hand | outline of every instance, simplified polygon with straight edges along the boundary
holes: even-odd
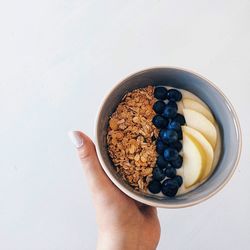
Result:
[[[95,206],[98,228],[98,238],[97,249],[100,250],[124,250],[149,250],[156,249],[160,236],[160,226],[156,208],[141,204],[130,198],[118,189],[110,180],[104,172],[97,157],[94,144],[86,135],[78,131],[74,131],[70,133],[70,138],[78,150],[78,154],[82,164],[88,182]]]

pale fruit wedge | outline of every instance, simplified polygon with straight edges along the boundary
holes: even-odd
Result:
[[[183,99],[190,99],[195,101],[199,103],[205,107],[208,108],[208,106],[199,98],[195,95],[188,91],[184,90],[182,90],[182,95]]]
[[[180,102],[177,102],[178,109],[178,113],[183,114],[183,110],[184,106],[182,101],[178,101]]]
[[[210,143],[211,144],[213,148],[215,148],[217,140],[217,132],[215,127],[211,121],[207,119],[204,115],[198,112],[191,109],[185,109],[184,107],[183,111],[186,122],[187,125],[197,130],[203,134]]]
[[[204,106],[200,103],[191,99],[183,99],[183,102],[184,108],[191,109],[196,111],[202,114],[206,117],[213,123],[214,123],[214,118],[211,112],[208,108]]]
[[[182,164],[183,169],[184,179],[183,177],[184,185],[186,188],[190,187],[196,184],[200,179],[203,173],[205,166],[206,161],[206,157],[204,151],[197,141],[190,135],[183,131],[183,166]]]
[[[205,137],[198,131],[197,130],[187,126],[182,126],[182,131],[192,136],[193,136],[194,139],[196,139],[203,149],[206,156],[206,162],[205,167],[200,179],[199,180],[201,181],[208,177],[209,174],[211,173],[214,156],[214,152],[212,147],[211,145]]]

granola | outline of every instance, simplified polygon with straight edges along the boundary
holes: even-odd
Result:
[[[154,93],[154,86],[147,86],[149,87],[137,89],[126,94],[109,120],[109,125],[107,137],[108,148],[109,154],[116,168],[117,173],[121,175],[122,178],[137,190],[147,190],[147,186],[151,178],[153,169],[155,165],[157,157],[155,142],[155,140],[158,136],[159,130],[152,124],[152,120],[155,114],[155,113],[152,107],[155,102]]]

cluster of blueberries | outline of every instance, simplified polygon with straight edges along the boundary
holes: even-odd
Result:
[[[165,196],[171,197],[175,196],[180,186],[182,185],[183,181],[181,176],[176,175],[176,170],[182,166],[183,158],[179,153],[182,148],[182,143],[180,142],[182,139],[182,134],[181,125],[185,125],[185,119],[183,115],[177,113],[178,107],[176,103],[182,99],[182,95],[181,92],[175,89],[170,89],[168,90],[164,87],[156,87],[154,92],[154,96],[159,100],[154,103],[153,109],[156,113],[152,121],[155,126],[160,129],[159,136],[156,141],[156,150],[159,155],[157,159],[156,165],[153,171],[153,180],[149,182],[148,188],[150,192],[155,194],[161,191]],[[163,101],[167,99],[169,101],[166,103]],[[166,180],[165,177],[169,177]]]

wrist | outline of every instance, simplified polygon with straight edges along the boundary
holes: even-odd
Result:
[[[149,250],[155,250],[156,248],[151,244],[144,239],[136,232],[131,231],[127,232],[121,232],[120,230],[117,230],[113,231],[99,232],[98,237],[97,246],[97,250]]]
[[[123,232],[116,230],[118,231],[112,231],[112,232],[107,230],[107,232],[99,232],[98,236],[97,249],[98,250],[128,250],[126,249],[134,250],[134,249],[138,250],[137,245],[137,241],[136,237],[131,237],[130,233]]]

